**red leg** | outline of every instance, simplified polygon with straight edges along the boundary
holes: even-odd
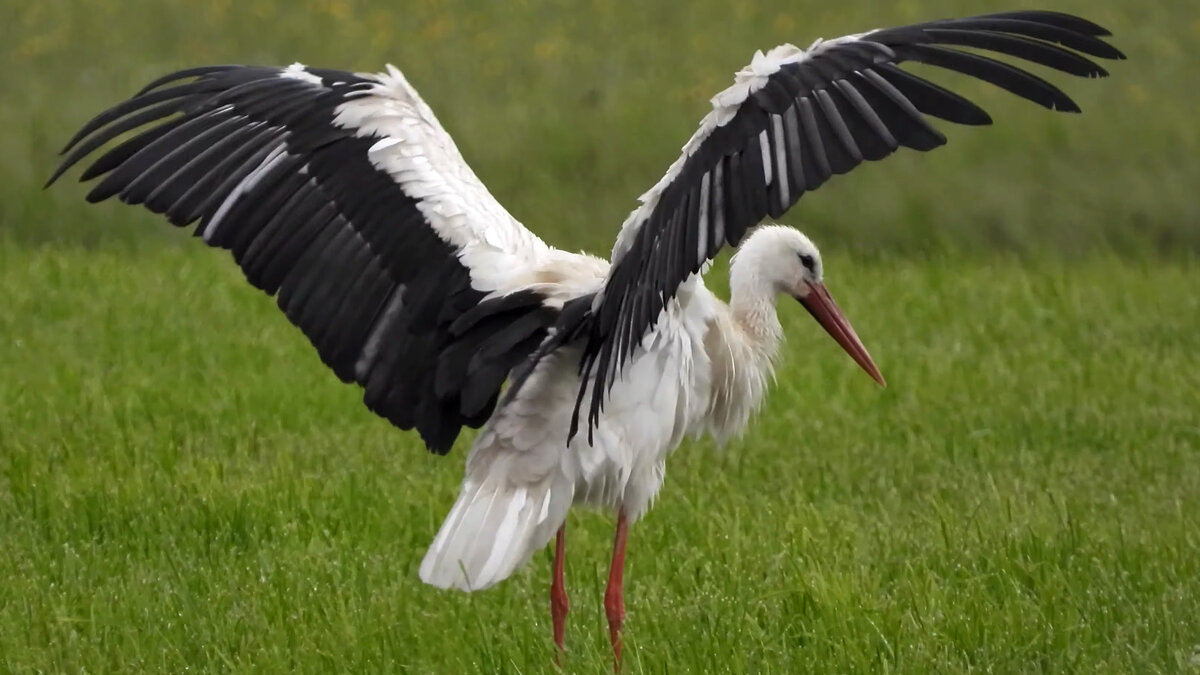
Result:
[[[625,616],[625,609],[623,597],[623,574],[625,558],[628,523],[623,509],[618,516],[614,541],[613,553],[609,579],[604,602],[609,625],[610,635],[614,656],[614,672],[619,672],[622,648],[620,636]]]
[[[569,609],[569,603],[564,581],[565,543],[565,523],[557,530],[553,568],[553,578],[550,593],[550,603],[553,622],[553,634],[555,643],[558,648],[555,658],[558,663],[565,648],[564,644],[565,632],[565,619]]]

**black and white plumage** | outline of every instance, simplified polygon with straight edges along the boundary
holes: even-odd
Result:
[[[598,372],[592,386],[589,427],[597,422],[604,391],[679,285],[727,245],[737,246],[747,230],[765,218],[782,216],[805,192],[816,189],[834,175],[845,173],[864,161],[883,159],[901,146],[927,152],[947,140],[923,115],[967,125],[991,124],[989,115],[970,100],[896,67],[909,60],[975,76],[1053,110],[1076,112],[1080,109],[1065,93],[1037,76],[991,58],[954,48],[971,47],[1015,56],[1074,75],[1094,78],[1108,75],[1102,67],[1073,50],[1099,58],[1123,58],[1122,53],[1097,37],[1110,34],[1103,28],[1078,17],[1048,12],[1025,11],[937,21],[814,42],[806,51],[786,44],[756,56],[737,76],[735,84],[713,98],[713,108],[661,181],[642,197],[642,206],[627,218],[612,253],[613,268],[595,305],[583,363],[585,373]]]
[[[65,159],[50,181],[112,140],[126,139],[86,168],[82,180],[100,178],[88,200],[114,197],[164,214],[177,226],[191,225],[207,244],[229,249],[251,283],[272,295],[340,379],[363,386],[365,405],[403,429],[417,429],[431,451],[446,453],[463,426],[485,427],[474,443],[461,493],[422,564],[421,577],[435,585],[477,590],[504,579],[559,532],[556,576],[561,574],[562,523],[573,502],[607,506],[620,513],[617,548],[623,561],[625,523],[642,515],[661,486],[665,457],[687,435],[708,432],[721,439],[740,432],[764,395],[781,337],[774,301],[779,292],[794,295],[875,380],[883,379],[823,284],[819,252],[806,237],[789,228],[765,227],[744,238],[763,218],[781,216],[806,192],[865,161],[881,159],[902,146],[927,151],[946,142],[926,116],[969,125],[990,124],[988,113],[959,95],[897,67],[911,60],[977,77],[1053,110],[1078,111],[1068,95],[1037,76],[976,52],[991,51],[1088,78],[1107,74],[1088,57],[1123,58],[1096,24],[1063,13],[1024,11],[931,22],[758,52],[714,104],[675,162],[624,222],[609,261],[550,247],[514,219],[483,187],[430,110],[396,68],[375,76],[306,67],[212,66],[171,73],[88,123],[67,145]],[[725,305],[706,289],[699,274],[724,246],[740,246],[731,266],[731,302]],[[619,629],[622,605],[608,601],[610,619]]]
[[[514,220],[489,194],[462,160],[448,136],[396,70],[377,77],[321,69],[220,66],[185,70],[155,81],[134,97],[90,121],[67,146],[68,155],[51,180],[95,149],[130,130],[171,117],[110,150],[84,172],[83,179],[104,176],[88,195],[89,202],[113,197],[163,213],[177,226],[200,221],[195,231],[210,245],[230,249],[251,283],[278,298],[279,307],[308,336],[327,365],[344,381],[361,384],[367,406],[402,429],[416,428],[432,452],[447,453],[463,425],[478,427],[489,417],[507,372],[537,346],[558,309],[534,288],[516,288],[503,272],[551,254],[548,246]],[[470,274],[472,263],[496,267],[491,275]]]

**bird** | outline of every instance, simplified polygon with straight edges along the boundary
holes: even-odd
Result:
[[[791,295],[879,386],[886,380],[826,285],[820,250],[802,232],[775,222],[808,192],[862,164],[883,159],[903,148],[927,152],[947,142],[930,118],[975,127],[993,122],[987,112],[966,98],[899,66],[915,62],[977,78],[1054,111],[1080,111],[1064,92],[1037,75],[983,53],[987,51],[1089,79],[1108,75],[1093,59],[1123,59],[1104,27],[1059,11],[1024,10],[936,20],[758,51],[711,106],[660,180],[646,191],[621,225],[608,259],[553,247],[524,226],[487,191],[422,97],[395,66],[373,74],[304,66],[205,65],[167,74],[90,120],[70,139],[47,187],[86,157],[121,139],[83,169],[79,181],[99,180],[85,196],[90,203],[115,198],[165,216],[176,227],[190,226],[206,245],[229,250],[250,284],[269,294],[339,379],[362,387],[364,406],[402,430],[416,430],[429,452],[447,455],[464,428],[479,429],[467,456],[461,489],[419,566],[419,578],[435,587],[479,591],[508,578],[554,539],[550,601],[556,658],[563,653],[569,601],[564,578],[566,516],[574,504],[609,510],[617,519],[604,604],[615,665],[620,667],[625,616],[623,584],[628,527],[645,514],[663,484],[666,457],[687,439],[708,435],[721,443],[742,433],[767,393],[784,338],[776,301]],[[729,300],[719,299],[703,282],[715,256],[731,247]]]

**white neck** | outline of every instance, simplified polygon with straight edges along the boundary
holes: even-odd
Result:
[[[706,345],[713,364],[713,393],[709,414],[710,431],[719,443],[742,432],[755,409],[759,406],[773,377],[774,365],[783,337],[775,306],[776,293],[773,284],[767,283],[757,271],[752,258],[738,257],[731,264],[731,301],[729,307],[729,322],[717,322],[718,329],[712,337],[718,341]]]
[[[761,268],[753,257],[739,257],[732,261],[730,269],[730,307],[734,320],[745,335],[749,346],[762,353],[769,360],[773,360],[783,336],[782,328],[778,319],[776,308],[777,289],[774,284],[761,273]]]

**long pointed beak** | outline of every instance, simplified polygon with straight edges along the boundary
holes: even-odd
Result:
[[[796,298],[840,346],[881,386],[886,386],[886,382],[863,344],[823,283],[809,284],[809,294]]]

